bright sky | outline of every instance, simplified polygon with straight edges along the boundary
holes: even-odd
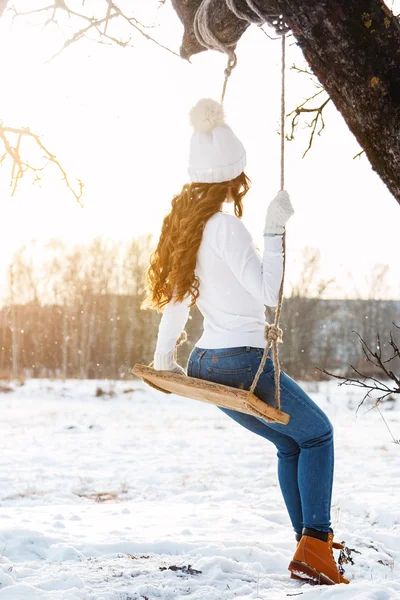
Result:
[[[21,18],[11,27],[11,19],[4,14],[0,27],[1,74],[3,89],[0,99],[0,117],[4,124],[17,127],[29,126],[57,156],[67,170],[71,180],[80,177],[85,183],[84,208],[79,207],[60,179],[58,172],[49,167],[41,184],[33,186],[28,175],[12,199],[9,195],[10,164],[5,163],[0,170],[0,190],[2,222],[0,244],[0,289],[4,289],[5,268],[20,243],[35,239],[42,243],[52,238],[61,238],[71,243],[88,241],[99,234],[121,240],[149,232],[157,234],[172,197],[186,181],[187,154],[190,131],[187,114],[191,106],[202,96],[220,98],[225,57],[213,51],[194,57],[191,65],[138,36],[133,36],[134,47],[122,48],[84,40],[72,45],[56,58],[49,60],[76,29],[76,23],[64,21],[60,26],[40,27],[44,14],[39,17]],[[326,128],[304,160],[302,155],[308,143],[310,129],[299,128],[295,141],[287,144],[286,185],[296,211],[288,226],[288,278],[295,278],[303,247],[310,246],[319,249],[321,256],[321,277],[336,278],[337,284],[331,288],[330,296],[368,294],[368,282],[375,264],[389,264],[390,272],[382,295],[400,299],[400,283],[398,261],[398,228],[400,208],[364,157],[353,160],[360,148],[333,106],[328,105],[325,112]],[[269,40],[257,27],[251,27],[237,46],[239,63],[231,78],[226,99],[226,111],[229,123],[245,144],[248,154],[248,174],[254,182],[246,201],[244,221],[260,245],[266,209],[279,187],[280,43]],[[130,1],[126,5],[137,5],[137,14],[151,22],[155,18],[161,26],[149,32],[178,53],[182,32],[181,24],[169,4],[157,11],[157,0]],[[287,69],[287,113],[315,91],[308,77]],[[292,40],[288,49],[287,65],[304,66],[303,56]],[[115,22],[109,24],[109,32],[117,37],[126,36],[127,29]],[[47,4],[38,0],[20,0],[16,5],[27,8]],[[80,11],[82,0],[70,0],[70,4]],[[35,148],[27,148],[28,155],[38,159]]]

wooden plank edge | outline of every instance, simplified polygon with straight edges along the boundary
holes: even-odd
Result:
[[[241,396],[246,408],[250,410],[254,416],[287,425],[290,420],[290,415],[270,406],[262,401],[253,394],[249,395],[247,391],[239,388],[231,388],[228,386],[201,379],[202,385],[205,389],[209,388],[214,391],[219,388],[225,390],[228,396],[235,394],[236,398]],[[167,394],[171,394],[171,392],[165,390],[147,379],[145,375],[156,377],[162,380],[177,381],[187,385],[191,383],[196,386],[199,379],[167,371],[156,371],[151,367],[139,364],[137,364],[132,368],[132,373],[142,378],[145,383],[158,390]],[[262,408],[264,412],[260,412],[257,405],[262,402]],[[218,405],[211,402],[211,404]]]

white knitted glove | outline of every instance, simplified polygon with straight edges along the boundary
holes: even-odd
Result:
[[[183,375],[187,375],[186,374],[183,368],[175,362],[174,357],[174,351],[167,354],[163,354],[155,353],[154,358],[154,369],[157,370],[169,371]]]
[[[294,214],[294,210],[292,206],[288,192],[285,190],[279,192],[271,202],[267,210],[267,213],[264,230],[264,235],[270,234],[271,235],[282,235],[284,232],[284,227],[289,218]]]

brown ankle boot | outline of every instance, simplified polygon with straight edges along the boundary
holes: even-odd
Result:
[[[342,550],[344,549],[344,545],[338,542],[333,541],[332,546],[333,549]],[[297,575],[293,572],[291,572],[290,578],[300,580],[304,579],[304,578],[298,575]],[[302,534],[296,534],[296,538],[297,546],[298,546],[302,538]]]
[[[316,583],[321,584],[331,585],[350,582],[340,574],[333,554],[333,533],[328,533],[326,542],[307,535],[303,535],[299,543],[293,559],[288,567],[291,572],[301,578],[311,580]]]

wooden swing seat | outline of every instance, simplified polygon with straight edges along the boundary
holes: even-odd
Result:
[[[268,405],[252,394],[245,390],[240,389],[167,371],[159,371],[144,365],[136,364],[132,370],[133,373],[153,388],[168,394],[176,394],[184,397],[201,401],[261,418],[271,422],[278,422],[286,425],[290,419],[289,415]]]

